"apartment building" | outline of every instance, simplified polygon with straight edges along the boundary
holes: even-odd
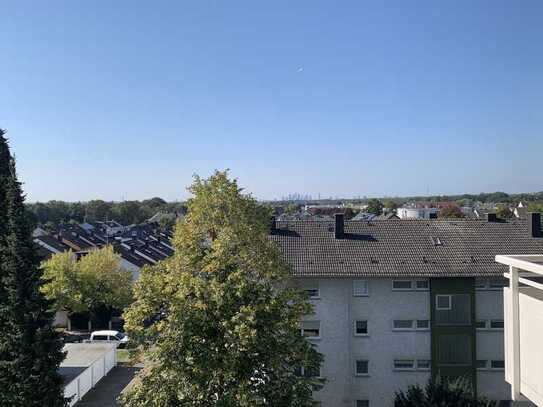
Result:
[[[392,407],[395,392],[416,383],[425,383],[432,375],[468,377],[477,393],[502,402],[503,406],[511,405],[511,388],[504,378],[503,287],[506,282],[502,275],[508,268],[493,261],[495,255],[516,253],[535,254],[543,253],[543,241],[533,227],[540,215],[533,214],[526,220],[503,221],[491,215],[488,220],[393,220],[362,222],[345,222],[342,215],[337,215],[334,222],[296,221],[271,223],[271,238],[279,244],[285,258],[292,266],[296,283],[307,292],[314,306],[314,313],[305,317],[301,324],[302,333],[316,345],[325,358],[319,375],[327,379],[327,385],[316,396],[324,407],[348,406],[353,407]]]

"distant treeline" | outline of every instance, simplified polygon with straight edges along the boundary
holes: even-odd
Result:
[[[543,201],[543,191],[539,192],[512,194],[508,194],[504,192],[498,192],[474,194],[446,195],[421,196],[401,197],[388,197],[378,198],[382,201],[392,201],[401,204],[408,202],[444,202],[448,201],[463,204],[468,204],[480,202],[483,203],[518,203],[519,201],[528,202]],[[343,203],[356,204],[363,204],[368,202],[371,198],[359,198],[355,199],[327,199],[307,201],[303,201],[304,204],[310,204],[335,205]],[[293,201],[275,201],[269,203],[275,206],[282,206]]]
[[[27,208],[35,224],[47,226],[55,226],[62,223],[67,223],[71,221],[80,223],[97,221],[114,220],[124,225],[137,224],[145,221],[150,218],[158,212],[167,213],[183,213],[185,209],[184,204],[176,202],[169,203],[160,198],[156,197],[146,200],[138,201],[109,202],[101,200],[94,200],[86,202],[67,202],[55,200],[43,203],[31,203],[27,204]]]

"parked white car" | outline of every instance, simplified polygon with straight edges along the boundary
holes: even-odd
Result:
[[[96,331],[92,332],[90,337],[89,342],[102,342],[115,343],[123,347],[127,344],[129,340],[128,336],[118,331],[112,330],[102,330],[100,331]]]

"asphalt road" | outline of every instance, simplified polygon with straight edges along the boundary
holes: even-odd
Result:
[[[82,400],[75,404],[75,407],[116,407],[120,405],[116,400],[124,388],[128,385],[140,368],[128,366],[118,365],[111,370],[108,375],[103,378],[97,385],[86,394]]]

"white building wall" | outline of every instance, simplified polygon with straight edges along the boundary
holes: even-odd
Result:
[[[312,340],[325,357],[320,374],[327,380],[325,387],[314,396],[321,402],[323,407],[354,406],[357,399],[370,401],[371,407],[392,407],[395,392],[416,383],[425,384],[430,377],[430,370],[394,371],[393,366],[394,359],[431,359],[431,330],[393,331],[393,320],[430,320],[430,291],[392,291],[392,279],[368,279],[368,297],[353,297],[353,279],[336,279],[330,278],[316,280],[300,279],[300,285],[308,286],[308,281],[317,281],[321,297],[312,301],[315,313],[303,319],[309,321],[320,321],[320,339]],[[510,389],[504,378],[504,370],[479,370],[478,375],[478,387],[479,393],[495,400],[510,400]],[[477,359],[503,360],[503,330],[477,330]],[[476,291],[476,319],[503,319],[503,299],[501,290]],[[355,377],[355,363],[357,359],[369,360],[369,376]],[[368,336],[358,338],[354,334],[354,323],[356,319],[368,321]]]
[[[495,370],[490,368],[490,360],[497,360],[504,361],[504,334],[503,330],[495,330],[491,329],[489,324],[491,320],[504,320],[503,307],[503,290],[476,290],[476,320],[487,322],[487,329],[476,329],[477,341],[476,355],[478,360],[486,360],[488,364],[487,369],[478,369],[477,374],[478,388],[478,392],[493,400],[506,400],[511,398],[511,394],[510,385],[505,382],[505,374],[504,370]]]
[[[353,279],[319,279],[320,299],[312,301],[315,307],[315,315],[307,316],[305,320],[321,321],[321,339],[314,340],[319,350],[325,357],[321,373],[327,380],[325,387],[316,394],[316,399],[322,401],[323,407],[354,406],[357,399],[370,401],[371,406],[392,406],[395,392],[417,382],[426,382],[430,376],[430,371],[394,371],[393,366],[394,359],[430,359],[431,350],[430,331],[396,331],[392,329],[394,319],[430,320],[429,291],[392,291],[392,280],[384,279],[369,279],[369,295],[365,297],[353,297]],[[368,321],[368,337],[354,337],[354,321],[358,319]],[[355,377],[355,363],[357,359],[369,360],[369,376]]]

